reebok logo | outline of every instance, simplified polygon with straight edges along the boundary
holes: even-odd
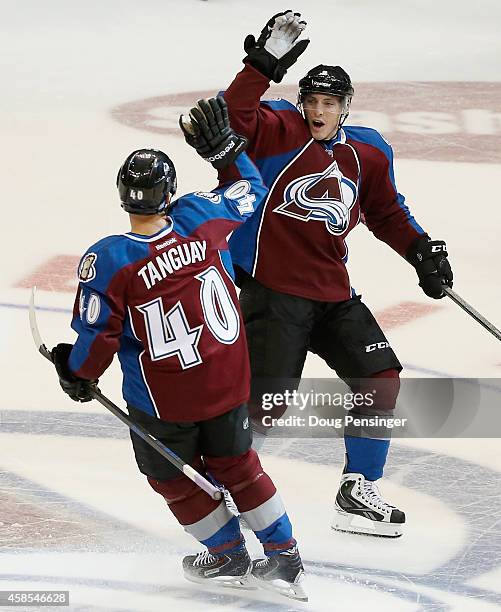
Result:
[[[235,142],[231,141],[225,148],[224,150],[217,154],[216,155],[205,158],[207,161],[211,162],[217,160],[223,159],[230,151],[231,149],[235,147]]]
[[[157,245],[155,245],[156,250],[160,250],[178,241],[177,240],[175,237],[173,237]]]
[[[377,342],[379,343],[375,343],[365,346],[365,351],[366,353],[373,352],[373,351],[387,348],[391,348],[388,342]]]

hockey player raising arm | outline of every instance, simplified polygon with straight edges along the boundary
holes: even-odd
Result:
[[[371,392],[377,379],[382,379],[374,406],[354,408],[361,416],[392,415],[399,389],[399,373],[402,367],[375,319],[352,289],[345,264],[347,257],[346,237],[362,218],[372,233],[414,266],[422,289],[431,298],[443,298],[443,285],[452,286],[452,274],[444,241],[431,239],[415,220],[395,186],[392,148],[374,128],[345,126],[354,90],[349,75],[340,66],[316,65],[300,80],[297,107],[285,100],[259,101],[273,80],[278,83],[309,43],[300,37],[306,25],[299,14],[288,11],[272,16],[256,41],[252,35],[245,38],[245,66],[225,92],[232,127],[249,139],[248,153],[257,165],[270,192],[265,204],[248,223],[237,229],[230,240],[230,249],[241,291],[240,298],[249,346],[253,381],[274,377],[273,390],[278,390],[280,379],[299,381],[308,350],[318,354],[356,392]],[[390,440],[345,435],[346,463],[335,505],[334,529],[390,536],[401,536],[405,514],[382,499],[374,482],[382,477]]]
[[[210,192],[189,193],[173,201],[176,190],[176,171],[170,158],[162,151],[147,149],[131,152],[118,172],[117,182],[122,208],[130,214],[131,232],[106,237],[91,247],[81,259],[72,326],[78,335],[74,345],[59,344],[52,352],[63,390],[76,401],[89,401],[89,387],[103,374],[117,352],[123,373],[123,394],[131,417],[198,471],[207,472],[230,491],[238,508],[263,545],[265,558],[251,563],[237,518],[227,509],[225,502],[212,499],[135,434],[130,432],[138,466],[154,490],[164,497],[179,523],[207,548],[201,553],[183,558],[184,576],[193,581],[248,588],[251,581],[274,589],[273,579],[282,578],[281,592],[297,599],[306,599],[301,583],[303,570],[289,518],[273,483],[264,471],[252,446],[248,415],[249,375],[248,351],[225,237],[260,208],[267,191],[256,168],[243,151],[247,141],[230,130],[224,99],[202,100],[181,123],[188,143],[217,168],[230,167],[237,179]]]

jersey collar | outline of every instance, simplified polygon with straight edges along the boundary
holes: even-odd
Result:
[[[337,144],[338,143],[345,144],[346,142],[346,135],[343,129],[341,128],[340,128],[337,133],[335,137],[329,140],[323,141],[322,140],[322,145],[326,148],[327,148],[331,149],[333,145]]]
[[[132,232],[128,232],[123,235],[128,238],[138,242],[153,242],[158,240],[169,234],[173,228],[173,220],[170,216],[166,217],[167,221],[167,226],[156,233],[152,235],[148,236],[137,234]]]

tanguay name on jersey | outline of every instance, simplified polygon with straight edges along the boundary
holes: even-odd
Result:
[[[114,354],[118,353],[123,375],[123,396],[129,404],[154,416],[173,421],[197,421],[214,417],[248,400],[249,374],[247,348],[236,293],[226,237],[261,206],[267,191],[255,166],[244,152],[235,161],[236,181],[208,193],[200,192],[188,194],[175,201],[169,210],[168,225],[154,236],[146,236],[130,233],[106,237],[88,249],[79,266],[79,286],[75,302],[72,325],[78,336],[70,356],[69,366],[76,375],[88,379],[98,378],[110,364]]]
[[[376,237],[388,244],[401,255],[405,254],[413,240],[424,231],[414,219],[395,185],[392,148],[376,130],[363,127],[343,127],[332,141],[320,142],[314,140],[303,117],[294,105],[283,99],[260,101],[269,86],[269,80],[247,63],[224,94],[233,129],[250,139],[249,155],[255,160],[269,191],[265,204],[249,222],[234,232],[230,241],[232,261],[270,289],[321,301],[340,301],[350,299],[352,290],[345,264],[348,256],[345,239],[351,230],[362,220]],[[284,253],[287,257],[287,266],[282,265]]]
[[[142,277],[147,289],[151,289],[157,282],[166,278],[167,274],[172,274],[183,267],[199,261],[204,261],[206,257],[207,243],[204,239],[204,241],[192,241],[179,244],[175,247],[169,249],[148,262],[138,271],[138,275]],[[173,242],[178,242],[174,236]]]

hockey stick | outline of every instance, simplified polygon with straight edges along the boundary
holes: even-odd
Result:
[[[134,432],[197,485],[216,501],[222,499],[222,492],[166,446],[159,441],[144,428],[131,419],[128,415],[101,393],[99,388],[90,389],[90,394],[100,403],[111,412]],[[35,303],[35,294],[36,288],[32,287],[29,305],[29,318],[32,335],[36,346],[41,355],[53,363],[52,355],[42,340],[39,330],[36,318]]]
[[[443,290],[446,295],[461,308],[488,331],[499,340],[501,340],[501,331],[486,319],[477,311],[448,286],[444,286]]]

